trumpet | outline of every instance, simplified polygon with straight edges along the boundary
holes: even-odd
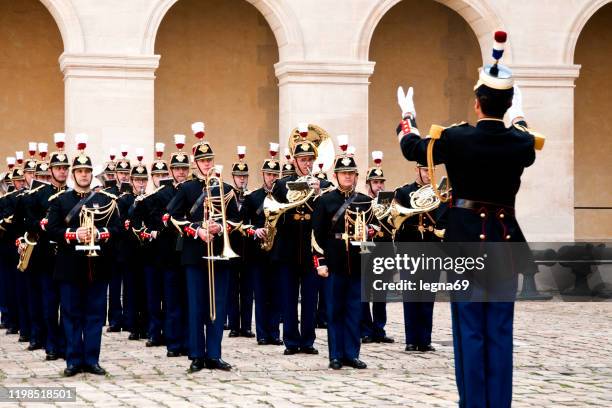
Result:
[[[366,215],[367,215],[367,211],[363,211],[358,208],[355,212],[347,208],[345,215],[345,233],[341,235],[345,242],[347,252],[349,249],[349,244],[355,246],[360,246],[360,254],[370,253],[368,246],[374,246],[374,242],[368,241],[368,227]],[[352,227],[352,233],[350,233]]]
[[[96,257],[99,255],[96,251],[101,249],[100,246],[95,243],[95,235],[96,230],[95,223],[95,214],[94,210],[87,209],[84,205],[81,210],[80,216],[81,220],[80,224],[82,228],[86,228],[88,230],[88,234],[89,238],[85,245],[78,245],[74,248],[77,250],[88,251],[86,256],[91,257]]]
[[[96,239],[97,231],[96,222],[102,223],[106,222],[107,223],[116,207],[116,202],[112,199],[110,203],[103,207],[88,208],[83,206],[80,211],[80,227],[87,229],[89,238],[84,245],[76,245],[75,249],[79,251],[88,251],[86,256],[91,257],[96,257],[100,255],[96,251],[102,248],[96,244]]]
[[[216,309],[214,281],[214,262],[217,260],[227,260],[239,257],[231,247],[228,230],[228,221],[226,215],[226,204],[233,197],[233,191],[225,195],[223,181],[221,175],[221,166],[215,166],[210,169],[205,176],[205,181],[206,197],[204,201],[204,214],[202,226],[207,228],[211,221],[220,221],[221,226],[223,233],[223,249],[220,256],[215,256],[213,252],[214,248],[213,243],[213,239],[209,238],[206,242],[207,248],[207,255],[203,257],[207,260],[209,283],[209,304],[210,318],[213,323],[216,319]],[[219,198],[211,196],[212,188],[212,183],[216,181],[219,186]],[[220,208],[216,208],[217,203]]]

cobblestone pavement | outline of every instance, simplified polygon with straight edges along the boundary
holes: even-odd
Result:
[[[257,346],[254,339],[224,338],[223,358],[236,368],[230,372],[204,370],[191,375],[186,372],[189,363],[187,358],[165,358],[165,348],[145,348],[144,341],[127,341],[127,333],[104,333],[101,364],[110,374],[105,377],[82,374],[65,380],[60,374],[64,367],[64,361],[45,362],[43,350],[32,352],[24,351],[26,345],[17,342],[17,336],[0,335],[0,384],[4,386],[69,386],[77,388],[77,402],[54,404],[60,406],[98,406],[108,408],[118,406],[167,406],[176,407],[203,406],[209,407],[232,406],[266,407],[317,406],[382,407],[391,406],[420,407],[425,406],[456,407],[457,396],[454,382],[449,304],[439,303],[435,309],[433,337],[437,352],[427,354],[404,353],[402,304],[388,304],[388,333],[398,341],[394,344],[367,344],[362,347],[361,357],[370,367],[366,370],[345,369],[334,371],[328,369],[326,331],[318,329],[316,345],[322,354],[315,356],[305,355],[283,356],[283,346]],[[612,303],[517,303],[515,318],[514,407],[612,406]],[[15,403],[0,403],[0,408],[19,405]],[[41,408],[43,403],[31,404]]]

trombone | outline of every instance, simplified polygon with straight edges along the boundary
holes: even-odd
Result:
[[[207,264],[209,283],[209,304],[210,318],[213,323],[216,319],[216,309],[214,267],[215,260],[227,260],[239,257],[233,250],[230,243],[228,229],[228,223],[226,215],[226,204],[232,197],[233,192],[228,193],[226,197],[224,190],[224,186],[221,174],[222,166],[214,166],[205,174],[205,182],[206,196],[204,202],[204,213],[202,226],[208,229],[210,222],[220,220],[223,233],[223,249],[220,256],[214,254],[214,240],[209,235],[206,241],[207,255],[202,258],[207,259]],[[218,198],[211,195],[213,182],[218,182],[219,196]],[[218,201],[219,209],[215,208],[215,200]]]

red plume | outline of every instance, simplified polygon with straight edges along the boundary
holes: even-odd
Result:
[[[496,31],[494,35],[494,38],[496,42],[501,43],[505,43],[507,40],[507,33],[504,31]]]

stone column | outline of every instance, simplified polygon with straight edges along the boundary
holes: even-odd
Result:
[[[316,124],[327,130],[334,139],[334,144],[337,145],[335,138],[338,134],[349,134],[350,144],[355,146],[357,162],[360,168],[360,174],[364,175],[367,166],[368,150],[368,95],[369,77],[373,72],[374,62],[299,61],[282,61],[275,65],[276,75],[279,80],[279,122],[280,142],[282,147],[286,146],[289,133],[300,121]]]
[[[135,147],[145,147],[145,162],[150,163],[153,156],[154,134],[154,73],[159,61],[159,56],[96,54],[63,54],[60,58],[60,66],[64,75],[65,87],[65,130],[67,134],[68,150],[72,155],[74,151],[74,134],[82,132],[89,134],[88,152],[97,166],[108,160],[107,152],[112,147],[119,148],[119,144],[128,144],[131,150],[129,157],[135,161]]]
[[[533,241],[573,241],[574,235],[574,81],[578,77],[580,66],[576,65],[511,65],[514,75],[523,92],[523,105],[529,127],[546,136],[544,150],[538,151],[535,164],[526,170],[522,178],[522,184],[516,203],[519,221],[528,240]]]

